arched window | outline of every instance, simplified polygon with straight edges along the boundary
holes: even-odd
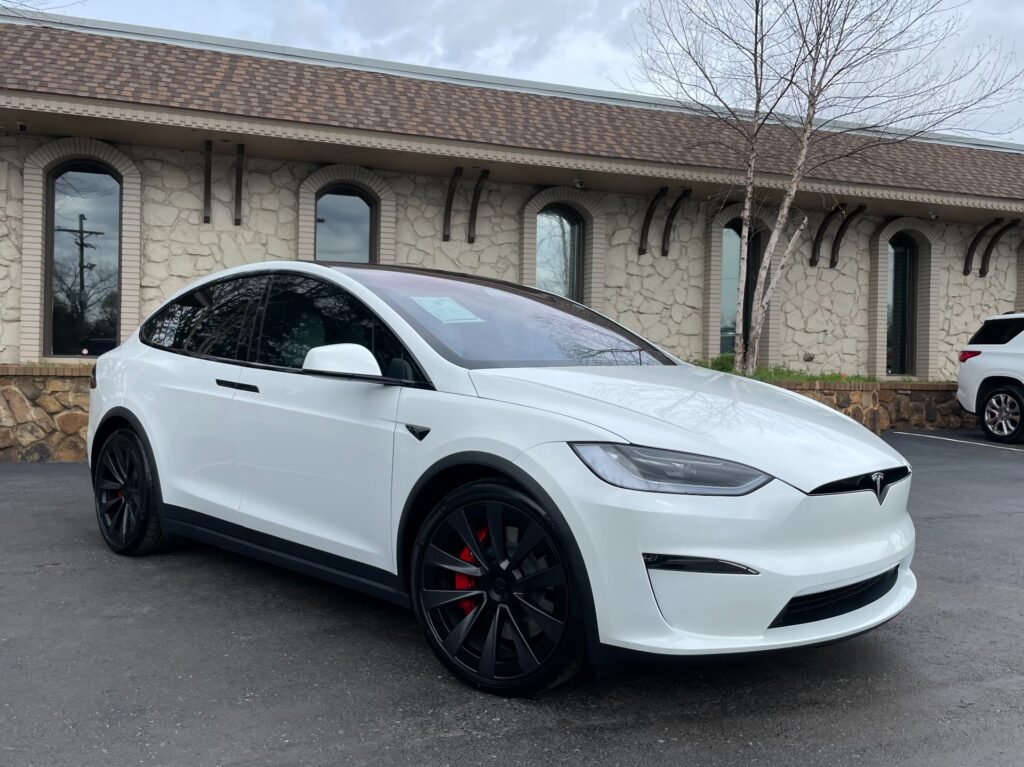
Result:
[[[734,352],[737,332],[737,303],[739,288],[740,246],[741,240],[742,222],[737,217],[722,228],[722,257],[720,315],[720,333],[719,354],[730,354]],[[749,234],[748,243],[748,257],[745,284],[742,336],[745,343],[749,336],[750,322],[754,291],[756,284],[761,252],[760,233],[756,229]]]
[[[905,233],[900,233],[890,239],[888,245],[888,261],[886,370],[889,375],[912,375],[914,371],[914,345],[916,306],[917,247],[913,239]]]
[[[543,208],[537,216],[536,239],[536,287],[582,303],[583,297],[583,261],[584,223],[582,217],[569,206],[554,204]]]
[[[48,256],[46,266],[46,332],[45,353],[54,356],[96,356],[114,348],[119,341],[121,256],[121,178],[107,166],[93,161],[72,161],[56,167],[49,175],[49,217],[47,231]]]
[[[377,261],[375,233],[377,229],[378,205],[376,199],[363,189],[349,184],[336,184],[321,189],[316,201],[315,260],[333,262],[368,263]]]

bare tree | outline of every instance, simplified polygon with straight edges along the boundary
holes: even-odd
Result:
[[[643,80],[659,94],[714,122],[717,138],[706,141],[744,173],[736,327],[742,329],[749,239],[754,209],[771,206],[775,212],[754,286],[748,339],[736,332],[735,370],[749,374],[754,371],[767,308],[784,270],[800,246],[808,216],[793,207],[805,178],[835,178],[856,163],[881,163],[880,148],[936,132],[979,131],[1000,106],[1020,98],[1024,72],[999,44],[991,42],[965,48],[962,56],[951,56],[966,26],[958,0],[648,0],[640,11],[636,55]]]
[[[114,267],[89,265],[89,269],[85,270],[85,281],[79,285],[79,272],[75,264],[59,261],[54,263],[53,276],[53,300],[67,311],[78,323],[83,325],[104,314],[104,303],[111,292],[116,292],[118,285],[118,273]]]
[[[18,16],[24,14],[30,14],[60,10],[76,5],[80,4],[81,0],[72,0],[69,2],[50,2],[46,0],[0,0],[0,13]]]

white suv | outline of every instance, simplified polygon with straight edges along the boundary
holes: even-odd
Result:
[[[1009,443],[1024,441],[1024,333],[1024,311],[988,318],[959,355],[960,364],[957,397],[964,409],[977,415],[982,431],[992,440]]]
[[[584,306],[536,289],[468,276],[393,267],[283,263],[250,265],[211,276],[173,297],[122,345],[98,359],[91,399],[89,438],[97,517],[104,540],[116,553],[136,555],[157,551],[169,534],[196,538],[411,606],[431,648],[458,677],[489,692],[520,695],[555,684],[590,660],[621,650],[673,655],[715,654],[817,644],[860,634],[895,617],[914,597],[914,526],[907,512],[911,467],[891,447],[848,418],[799,394],[688,365]]]

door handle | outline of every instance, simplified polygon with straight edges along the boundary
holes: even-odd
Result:
[[[231,388],[240,391],[244,391],[254,393],[259,393],[259,388],[254,385],[229,381],[222,379],[215,379],[217,385],[227,388]]]

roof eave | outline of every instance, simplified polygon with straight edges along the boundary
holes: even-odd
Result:
[[[52,115],[139,125],[157,125],[190,133],[197,151],[206,137],[259,137],[275,141],[358,148],[449,159],[456,163],[501,164],[563,170],[583,174],[611,174],[650,180],[652,186],[663,183],[695,184],[718,188],[743,186],[743,172],[723,168],[670,164],[604,156],[576,154],[355,129],[106,100],[54,94],[0,89],[0,112]],[[1006,213],[1024,214],[1024,201],[900,187],[849,183],[825,179],[807,179],[799,185],[803,195],[822,195],[822,207],[828,208],[838,199],[873,200]],[[789,179],[780,175],[761,175],[757,184],[768,190],[782,190]]]

